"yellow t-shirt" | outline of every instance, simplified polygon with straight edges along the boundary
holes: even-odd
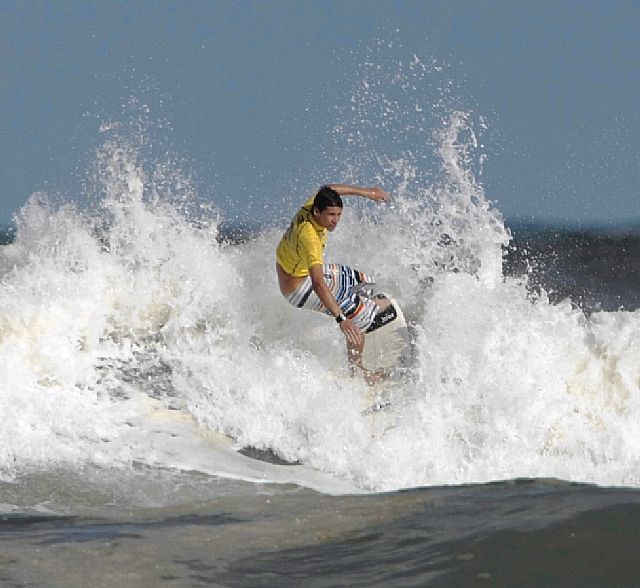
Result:
[[[323,253],[327,238],[327,230],[314,221],[312,211],[314,197],[311,197],[296,214],[287,230],[284,234],[277,248],[276,257],[278,264],[290,275],[296,277],[303,277],[309,275],[309,270],[312,265],[323,264]]]

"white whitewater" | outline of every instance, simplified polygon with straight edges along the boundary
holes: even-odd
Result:
[[[468,116],[457,112],[444,119],[436,136],[441,167],[438,180],[424,183],[415,158],[385,162],[393,204],[374,211],[348,202],[341,226],[330,240],[326,258],[376,274],[380,286],[398,300],[415,335],[415,361],[405,381],[394,388],[394,428],[372,437],[369,421],[361,415],[364,384],[347,376],[343,341],[334,324],[320,315],[293,310],[279,296],[273,267],[274,251],[283,227],[270,229],[242,245],[218,244],[216,214],[186,214],[193,189],[175,170],[145,162],[139,144],[116,134],[108,138],[96,159],[97,204],[82,208],[52,203],[45,194],[34,195],[19,214],[17,240],[0,250],[0,361],[4,367],[0,390],[0,476],[7,481],[21,472],[58,466],[128,468],[134,463],[190,470],[259,482],[292,482],[333,493],[388,490],[426,485],[455,484],[522,477],[551,477],[609,485],[639,486],[640,418],[639,313],[598,313],[588,319],[567,302],[555,305],[528,293],[525,280],[502,277],[502,249],[510,238],[498,211],[487,200],[472,170],[478,144]],[[240,456],[232,449],[247,445],[267,449],[304,466],[273,466]]]

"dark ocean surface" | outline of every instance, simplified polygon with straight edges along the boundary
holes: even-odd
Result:
[[[595,310],[615,311],[620,309],[634,310],[640,306],[640,232],[627,230],[609,231],[602,229],[581,230],[527,227],[516,226],[513,230],[513,239],[506,254],[505,275],[518,275],[528,272],[532,288],[544,288],[554,302],[567,298],[587,312]]]
[[[100,517],[72,516],[3,515],[0,536],[0,582],[5,586],[175,586],[281,587],[398,586],[610,587],[637,586],[640,575],[637,547],[640,536],[640,494],[634,491],[583,486],[551,480],[517,480],[500,483],[458,487],[428,488],[364,497],[331,497],[297,489],[251,497],[227,497],[161,509],[148,509]]]

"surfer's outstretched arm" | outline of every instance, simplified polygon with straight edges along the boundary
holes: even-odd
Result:
[[[341,196],[346,196],[355,195],[364,197],[375,201],[384,202],[389,201],[389,194],[380,188],[378,187],[364,187],[342,184],[329,184],[328,187],[336,191]]]

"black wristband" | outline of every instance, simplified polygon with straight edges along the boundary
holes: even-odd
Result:
[[[345,320],[346,320],[346,316],[342,313],[339,314],[339,315],[335,317],[336,322],[339,324]]]

